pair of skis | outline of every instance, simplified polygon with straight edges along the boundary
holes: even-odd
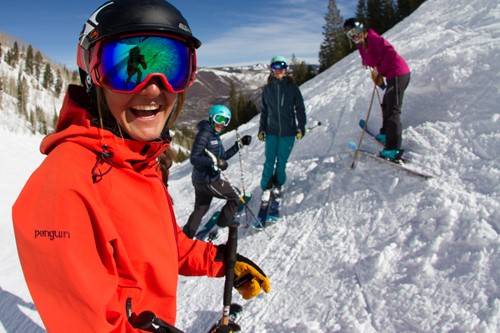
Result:
[[[403,156],[400,160],[395,161],[383,158],[377,153],[364,149],[360,148],[355,142],[351,141],[347,144],[352,150],[362,154],[376,160],[387,164],[404,171],[410,174],[426,179],[433,178],[434,176],[428,172],[415,168],[417,167],[410,166],[411,160]],[[361,119],[359,122],[359,125],[365,132],[369,136],[377,142],[383,145],[380,141],[376,139],[376,133],[368,127],[365,120]],[[352,168],[356,167],[355,166],[355,162],[353,162]]]
[[[270,197],[268,201],[262,201],[257,218],[258,220],[254,223],[253,227],[257,230],[262,230],[266,228],[267,223],[272,223],[277,222],[280,216],[279,210],[280,206],[281,196],[282,194],[277,192],[273,189],[270,189]]]

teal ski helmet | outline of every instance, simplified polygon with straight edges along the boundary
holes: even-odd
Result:
[[[218,104],[219,105],[215,105],[209,110],[208,115],[208,120],[212,126],[213,128],[215,124],[221,124],[227,127],[229,123],[232,115],[231,112],[228,107]]]
[[[271,59],[270,64],[270,68],[273,69],[280,68],[284,69],[288,68],[288,62],[286,58],[282,56],[275,56]]]
[[[272,64],[277,62],[281,62],[285,63],[288,67],[288,62],[286,58],[282,56],[274,56],[271,60],[270,64]]]

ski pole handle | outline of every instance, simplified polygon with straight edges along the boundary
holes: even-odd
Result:
[[[226,273],[224,288],[223,303],[222,324],[226,326],[229,322],[230,306],[232,302],[232,289],[233,287],[235,274],[234,273],[234,268],[236,260],[237,247],[238,229],[238,223],[234,223],[229,226],[229,231],[228,240],[226,244],[225,255],[225,275]]]
[[[213,167],[215,171],[219,171],[219,168],[217,162],[217,158],[211,151],[206,148],[205,147],[205,152],[213,161],[214,165]]]

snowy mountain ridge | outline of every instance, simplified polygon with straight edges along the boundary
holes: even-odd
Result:
[[[308,113],[308,127],[323,122],[296,143],[289,162],[282,206],[282,219],[263,233],[246,227],[246,216],[241,217],[239,252],[257,262],[271,278],[271,292],[248,302],[233,292],[233,299],[243,305],[245,309],[240,321],[244,332],[264,333],[279,332],[360,332],[499,332],[500,327],[500,131],[500,4],[495,0],[427,0],[420,8],[384,35],[410,64],[413,75],[403,103],[403,144],[416,165],[435,174],[435,179],[423,180],[361,156],[355,170],[349,169],[353,156],[346,142],[360,138],[358,119],[366,117],[373,87],[368,70],[362,68],[358,54],[354,53],[301,87]],[[43,158],[38,152],[39,138],[0,130],[0,155],[8,157],[8,163],[3,163],[0,182],[5,188],[0,209],[0,240],[5,248],[1,253],[0,282],[0,322],[6,332],[43,332],[42,323],[32,304],[17,257],[11,222],[10,208],[27,178]],[[188,333],[204,333],[222,310],[223,279],[183,278],[179,282],[177,326]],[[226,175],[239,188],[242,184],[255,195],[250,207],[255,212],[258,204],[264,145],[255,138],[258,128],[258,117],[238,129],[240,135],[251,134],[254,139],[251,145],[242,150],[241,169],[238,154],[230,160]],[[192,210],[194,199],[189,161],[173,167],[169,186],[179,224],[183,226]],[[376,99],[369,121],[371,128],[380,127],[380,112]],[[235,131],[222,136],[226,146],[235,142]],[[374,150],[380,148],[366,136],[362,146]],[[207,216],[224,203],[215,199]],[[224,232],[217,241],[224,242],[227,236]]]

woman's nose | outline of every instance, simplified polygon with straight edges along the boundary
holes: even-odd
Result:
[[[161,90],[165,88],[162,82],[159,78],[153,76],[145,86],[145,87],[138,93],[142,95],[150,98],[158,96],[161,92]]]

